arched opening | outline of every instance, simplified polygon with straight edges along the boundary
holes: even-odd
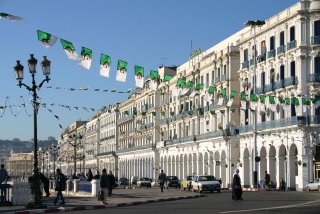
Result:
[[[225,187],[227,187],[227,183],[228,185],[229,181],[227,181],[227,177],[226,173],[229,167],[230,167],[232,166],[228,166],[228,165],[226,158],[226,154],[224,150],[221,154],[221,177],[220,177],[222,180],[222,185]],[[217,179],[219,179],[218,177]]]
[[[209,166],[210,166],[208,155],[208,154],[206,151],[204,154],[204,174],[209,174],[210,172]]]
[[[268,171],[267,168],[267,161],[266,152],[266,148],[263,146],[260,150],[260,159],[261,157],[259,171],[259,176],[258,180],[260,180],[264,179],[265,175],[265,171]],[[267,172],[269,173],[271,172]]]
[[[298,170],[297,157],[298,153],[297,148],[295,144],[292,144],[289,150],[289,158],[288,171],[289,175],[288,180],[289,180],[288,187],[292,190],[296,190],[296,177],[298,174]]]
[[[277,184],[279,184],[282,177],[285,181],[287,185],[288,184],[288,180],[287,161],[286,155],[287,153],[286,149],[284,145],[281,145],[279,149],[279,158],[278,156],[279,162],[279,176],[277,182]]]
[[[243,165],[242,163],[243,171],[243,186],[246,187],[250,187],[250,171],[251,167],[250,162],[250,156],[248,148],[246,148],[243,153]]]
[[[277,176],[276,167],[276,150],[274,146],[272,145],[271,144],[269,151],[269,165],[268,169],[270,176],[270,180],[276,182],[276,174]]]
[[[203,169],[203,157],[202,153],[198,153],[198,163],[199,169],[198,170],[198,174],[204,174]]]
[[[214,157],[215,166],[214,167],[214,175],[216,178],[220,178],[221,177],[220,170],[220,166],[221,164],[220,159],[220,155],[218,151],[216,151]]]
[[[192,173],[193,173],[197,174],[198,170],[197,172],[197,156],[194,152],[192,155],[192,167],[193,165],[192,169]]]

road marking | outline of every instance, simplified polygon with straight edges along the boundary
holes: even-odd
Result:
[[[245,212],[260,211],[265,210],[282,209],[295,207],[302,206],[314,203],[319,202],[320,200],[315,200],[317,201],[312,201],[299,204],[290,205],[284,206],[274,207],[260,208],[244,210],[238,210],[230,211],[218,212],[221,213],[232,213]]]

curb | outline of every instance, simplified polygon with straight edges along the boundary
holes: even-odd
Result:
[[[259,188],[243,188],[243,191],[250,192],[259,192],[260,191]]]
[[[138,205],[153,203],[160,202],[172,201],[186,199],[191,199],[203,197],[203,195],[195,195],[193,196],[183,196],[167,198],[163,198],[154,200],[138,201],[134,202],[122,203],[115,204],[99,205],[86,206],[68,207],[48,208],[44,209],[28,210],[12,212],[8,212],[11,214],[29,214],[38,213],[36,214],[43,213],[54,213],[61,212],[78,211],[89,210],[102,209],[109,208],[122,207]]]

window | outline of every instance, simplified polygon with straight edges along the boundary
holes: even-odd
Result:
[[[244,62],[248,61],[248,49],[245,49],[243,53],[244,55],[243,56]]]
[[[280,34],[280,46],[286,45],[285,44],[285,40],[284,31],[281,31]]]
[[[295,77],[295,61],[291,61],[290,64],[290,75],[291,77]]]
[[[262,72],[261,75],[261,86],[264,87],[265,85],[265,72]]]
[[[206,76],[206,87],[208,87],[210,83],[209,82],[209,73],[207,73]]]
[[[264,39],[262,42],[261,40],[260,47],[261,51],[260,49],[261,52],[261,56],[262,55],[266,54],[266,44]]]
[[[318,20],[314,22],[314,36],[320,36],[320,20]]]
[[[319,74],[320,74],[320,57],[318,56],[314,58],[314,73]]]
[[[280,80],[284,80],[285,76],[285,69],[284,65],[281,65],[280,68]]]
[[[291,26],[293,27],[290,27],[290,41],[294,41],[295,39],[295,26]]]
[[[251,58],[254,59],[257,55],[256,48],[254,44],[252,47],[252,54]]]
[[[273,36],[271,36],[270,39],[269,49],[270,51],[275,49],[275,37]]]

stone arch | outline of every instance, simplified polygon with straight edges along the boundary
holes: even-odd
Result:
[[[192,156],[192,173],[198,174],[197,173],[197,157],[196,153],[193,153]]]
[[[222,182],[224,186],[225,188],[227,183],[228,183],[227,178],[227,170],[232,166],[228,166],[227,158],[226,153],[227,152],[223,151],[221,153],[221,163],[220,168],[221,166],[220,170],[221,168],[221,174],[220,178],[222,179]],[[219,179],[218,177],[217,179]]]
[[[278,165],[279,175],[277,183],[278,182],[279,184],[280,179],[283,178],[284,178],[286,183],[288,184],[288,176],[287,159],[287,151],[284,145],[283,144],[279,147],[278,156]]]
[[[293,143],[290,147],[289,151],[288,160],[288,181],[289,179],[288,187],[291,189],[295,190],[296,188],[296,177],[298,174],[298,168],[297,161],[298,151],[296,145]]]
[[[269,153],[268,157],[269,161],[268,173],[269,171],[271,181],[276,181],[277,174],[276,167],[276,150],[274,146],[272,144],[269,149]],[[277,182],[278,184],[280,183],[278,182]]]
[[[186,177],[188,174],[188,163],[187,156],[188,158],[187,154],[184,154],[183,157],[183,177]]]
[[[166,172],[168,176],[170,174],[171,175],[172,166],[171,168],[172,164],[171,166],[172,163],[172,160],[170,155],[168,158],[168,161],[166,165],[167,165],[167,167]]]
[[[208,154],[206,151],[204,154],[204,159],[203,157],[204,163],[204,174],[210,174],[210,164]]]
[[[187,162],[188,170],[188,174],[191,174],[189,175],[193,174],[192,163],[192,154],[189,154],[188,157],[188,162],[187,160],[188,164]]]
[[[265,175],[265,171],[268,171],[267,168],[267,156],[266,149],[263,145],[260,150],[260,159],[261,157],[260,161],[259,174],[258,180],[264,179]],[[267,172],[269,173],[271,172]]]
[[[250,160],[250,154],[248,148],[244,148],[246,149],[243,152],[243,161],[242,165],[243,169],[243,183],[244,187],[250,187],[250,171],[251,167]]]
[[[221,177],[220,170],[221,163],[220,159],[220,155],[218,151],[216,151],[214,157],[215,166],[214,167],[214,175],[216,178],[220,178]]]
[[[203,169],[204,168],[203,165],[203,154],[199,152],[198,155],[198,168],[199,166],[198,170],[198,174],[204,174]]]

